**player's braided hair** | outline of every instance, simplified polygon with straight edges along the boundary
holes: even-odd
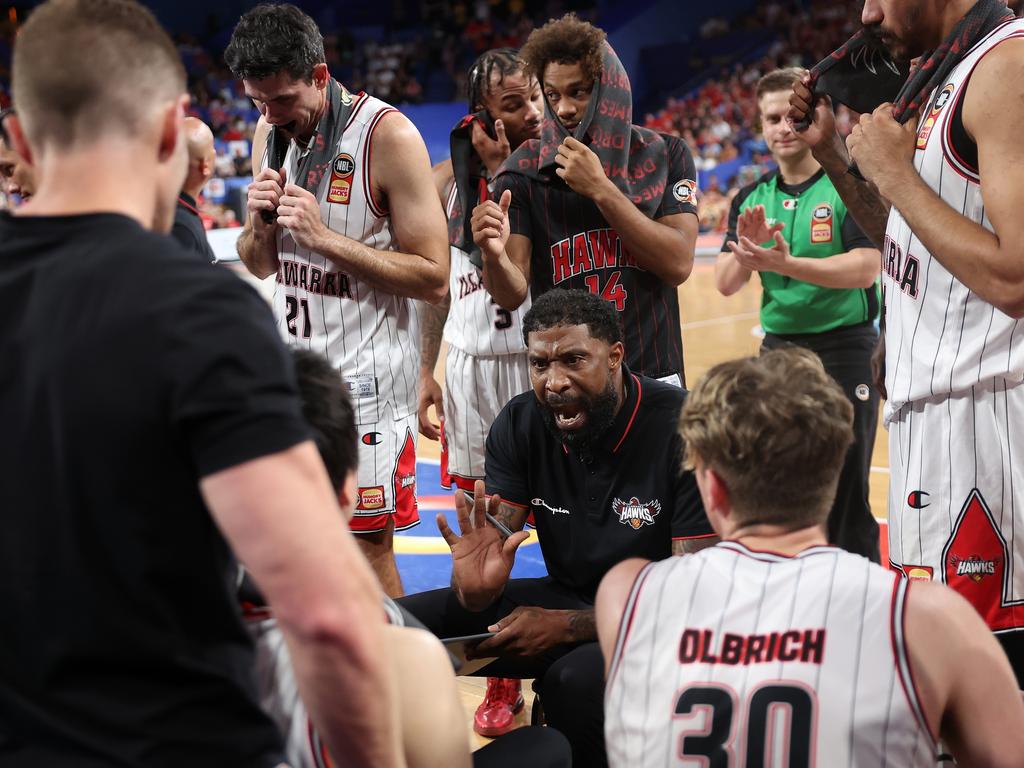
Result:
[[[467,90],[467,99],[470,112],[474,112],[482,108],[484,100],[490,91],[492,86],[491,80],[494,73],[498,75],[497,85],[501,83],[505,77],[520,71],[524,69],[524,63],[514,48],[497,48],[485,52],[475,61],[468,71]]]
[[[619,315],[610,302],[604,300],[584,290],[553,289],[536,298],[523,320],[523,341],[528,343],[529,333],[562,326],[587,325],[591,337],[611,343],[622,342],[623,336]]]
[[[313,437],[334,489],[340,491],[348,474],[357,468],[357,436],[353,408],[341,375],[322,355],[307,350],[293,349],[293,358],[303,415],[313,433]]]
[[[580,63],[584,73],[595,82],[600,81],[603,61],[603,46],[606,36],[604,31],[577,17],[575,13],[568,13],[557,20],[553,19],[530,34],[519,55],[525,61],[527,74],[535,77],[542,83],[544,70],[549,63],[570,64]]]

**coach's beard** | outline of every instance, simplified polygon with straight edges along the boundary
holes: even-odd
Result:
[[[609,377],[605,391],[592,398],[582,395],[575,397],[563,397],[551,394],[547,395],[544,402],[537,402],[547,430],[565,446],[587,455],[614,421],[618,405],[618,399],[614,384]],[[584,417],[582,425],[573,429],[564,429],[560,427],[556,412],[567,407],[575,410]]]

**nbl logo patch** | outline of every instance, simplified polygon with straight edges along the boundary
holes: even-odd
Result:
[[[333,160],[331,177],[326,201],[337,204],[348,205],[350,201],[351,190],[355,167],[354,157],[346,153],[341,153]]]
[[[955,88],[954,83],[949,83],[942,90],[938,96],[933,107],[928,116],[921,125],[917,138],[916,149],[922,150],[926,148],[932,131],[941,111],[951,99]]]
[[[833,237],[833,209],[831,205],[827,203],[822,203],[815,207],[812,214],[811,227],[811,243],[827,243],[832,241]]]
[[[672,193],[676,200],[682,203],[694,203],[696,198],[696,181],[689,179],[683,179],[673,184]]]
[[[616,498],[612,504],[613,513],[619,517],[619,522],[630,527],[634,530],[639,530],[643,525],[654,525],[654,518],[661,512],[661,503],[657,500],[642,502],[635,496],[626,501]]]

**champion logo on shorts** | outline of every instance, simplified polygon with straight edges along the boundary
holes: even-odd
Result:
[[[362,443],[372,446],[379,445],[383,440],[382,434],[378,432],[369,432],[363,434],[361,438]]]
[[[635,496],[626,501],[616,498],[612,504],[613,513],[618,515],[620,522],[636,530],[645,525],[654,525],[654,519],[661,511],[660,501],[654,500],[642,502]]]
[[[925,501],[931,494],[918,490],[909,492],[907,499],[907,505],[914,509],[922,509],[929,506],[931,502]]]

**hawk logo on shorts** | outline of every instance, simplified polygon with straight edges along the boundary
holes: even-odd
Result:
[[[639,529],[645,525],[654,525],[654,518],[661,512],[661,503],[657,500],[642,502],[635,496],[626,501],[615,498],[612,504],[612,510],[619,517],[619,521],[635,530]]]
[[[976,555],[973,555],[965,559],[960,558],[954,555],[950,557],[949,564],[950,567],[955,567],[957,576],[965,576],[976,582],[980,582],[985,576],[995,575],[996,571],[996,567],[999,563],[999,559],[989,560],[983,559]]]
[[[371,487],[359,487],[358,492],[359,502],[357,506],[357,510],[367,511],[381,509],[385,507],[385,495],[383,486],[373,486]]]
[[[355,169],[355,162],[353,157],[346,153],[341,153],[335,159],[332,165],[332,172],[327,195],[327,202],[345,205],[349,204],[353,177]]]
[[[683,179],[673,184],[672,193],[676,200],[682,203],[694,203],[696,195],[696,181],[689,179]]]

